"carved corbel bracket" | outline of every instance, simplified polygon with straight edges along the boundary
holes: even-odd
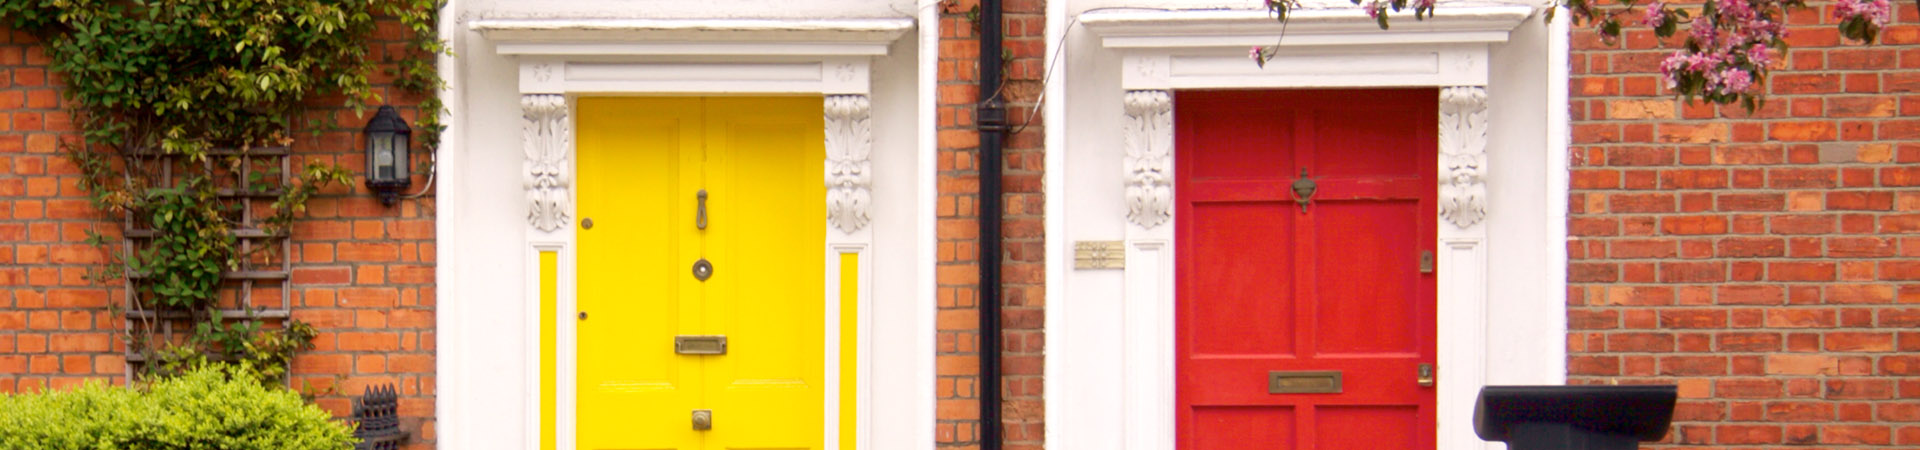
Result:
[[[826,158],[825,165],[825,181],[827,189],[828,223],[846,233],[853,233],[865,227],[870,221],[872,174],[871,153],[872,141],[871,108],[870,99],[865,95],[827,95],[824,104]]]
[[[1136,90],[1127,92],[1124,98],[1127,119],[1124,128],[1126,200],[1128,207],[1128,219],[1133,223],[1145,228],[1151,229],[1170,220],[1172,203],[1171,172],[1173,138],[1171,96],[1167,90]]]
[[[570,219],[569,189],[571,181],[569,154],[571,134],[571,125],[565,96],[556,94],[528,94],[522,96],[524,165],[524,183],[529,209],[527,218],[530,225],[541,231],[552,232],[566,226]]]
[[[1487,157],[1486,153],[1488,124],[1485,89],[1480,86],[1447,87],[1441,91],[1439,125],[1442,178],[1440,188],[1440,205],[1441,217],[1459,228],[1468,228],[1486,219],[1487,189],[1485,183]]]

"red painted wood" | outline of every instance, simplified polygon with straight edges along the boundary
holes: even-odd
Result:
[[[1180,449],[1434,449],[1434,388],[1417,386],[1417,364],[1436,361],[1434,276],[1417,271],[1420,252],[1435,250],[1436,218],[1437,90],[1431,89],[1317,91],[1183,91],[1176,94],[1177,238],[1177,423]],[[1343,394],[1268,394],[1267,373],[1276,370],[1339,370],[1344,376]],[[1319,186],[1304,214],[1292,198],[1291,186],[1304,166]]]

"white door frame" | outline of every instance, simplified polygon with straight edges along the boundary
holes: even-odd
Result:
[[[558,449],[575,449],[576,344],[575,285],[577,242],[573,225],[575,153],[572,125],[577,97],[599,95],[815,94],[824,96],[827,195],[820,204],[829,211],[827,232],[821,241],[826,274],[821,281],[825,302],[825,398],[823,438],[826,448],[840,448],[840,300],[841,255],[854,254],[858,260],[856,395],[856,416],[855,445],[870,449],[874,441],[871,417],[875,414],[873,364],[873,271],[876,249],[873,222],[884,214],[912,214],[914,210],[874,211],[872,207],[872,59],[886,56],[891,43],[914,27],[911,19],[754,20],[481,19],[468,25],[494,43],[497,54],[515,56],[518,63],[526,208],[525,296],[527,381],[540,383],[539,257],[542,252],[558,253],[555,317],[555,438]],[[539,388],[526,402],[528,430],[538,430],[541,422]],[[540,448],[540,432],[527,434],[526,448]],[[914,414],[913,401],[885,412]],[[882,317],[886,320],[914,320],[910,318]]]
[[[1396,16],[1391,31],[1382,31],[1359,9],[1314,9],[1294,12],[1277,56],[1262,69],[1248,58],[1250,47],[1273,45],[1282,28],[1266,11],[1100,9],[1077,15],[1097,43],[1094,67],[1118,67],[1118,90],[1100,100],[1068,99],[1067,106],[1123,116],[1121,165],[1090,168],[1076,161],[1074,117],[1050,111],[1050,117],[1068,117],[1067,124],[1049,123],[1050,135],[1065,134],[1066,142],[1048,146],[1049,177],[1071,170],[1119,170],[1123,185],[1105,189],[1112,197],[1068,199],[1067,180],[1048,184],[1049,205],[1066,204],[1060,213],[1049,210],[1049,278],[1047,411],[1048,445],[1063,449],[1092,448],[1097,430],[1119,430],[1126,449],[1175,449],[1175,276],[1173,92],[1183,89],[1237,89],[1403,87],[1440,87],[1439,221],[1437,262],[1438,342],[1437,444],[1446,450],[1484,447],[1471,430],[1472,407],[1479,388],[1493,381],[1555,382],[1537,373],[1560,373],[1565,346],[1544,354],[1492,357],[1489,350],[1501,339],[1564,339],[1564,303],[1555,298],[1491,300],[1490,278],[1534,275],[1492,262],[1489,242],[1543,252],[1564,251],[1564,229],[1535,224],[1552,222],[1552,211],[1544,221],[1512,219],[1515,213],[1489,214],[1489,198],[1539,185],[1500,186],[1488,169],[1503,162],[1489,156],[1489,145],[1523,145],[1489,129],[1503,125],[1489,114],[1489,81],[1503,70],[1489,62],[1517,26],[1536,18],[1534,6],[1443,6],[1425,21]],[[1094,286],[1115,277],[1072,266],[1074,241],[1118,240],[1125,249],[1120,288]],[[1117,317],[1121,342],[1109,342],[1111,326],[1078,322],[1063,305],[1087,305],[1119,292],[1112,304],[1073,307],[1075,311],[1106,310],[1103,317]],[[1525,242],[1489,238],[1489,230],[1538,226],[1544,239]],[[1119,364],[1098,365],[1071,356],[1079,352],[1117,352],[1099,347],[1118,347]],[[1082,201],[1124,205],[1090,209],[1125,212],[1089,218],[1066,209]],[[1503,317],[1516,314],[1548,325],[1519,330],[1492,326]],[[1120,396],[1118,416],[1077,400],[1104,395]],[[1118,368],[1118,383],[1077,383],[1073,380],[1109,373]],[[1546,96],[1547,111],[1565,111],[1565,97]],[[1548,174],[1548,197],[1567,195],[1563,181],[1555,192]],[[1565,155],[1549,138],[1543,151]],[[1488,374],[1502,371],[1527,374],[1502,378]],[[1068,77],[1084,77],[1092,70],[1068,71]],[[1519,309],[1495,314],[1488,305]],[[1101,224],[1089,227],[1071,225],[1075,220]],[[1124,230],[1117,235],[1081,229]],[[1565,92],[1564,67],[1557,90]],[[1076,289],[1105,294],[1077,296]],[[1564,274],[1563,253],[1556,266]]]

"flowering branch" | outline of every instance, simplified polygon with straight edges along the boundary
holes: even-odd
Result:
[[[1757,109],[1764,93],[1764,83],[1775,54],[1787,48],[1786,8],[1807,8],[1805,0],[1706,0],[1695,9],[1675,7],[1662,0],[1654,0],[1643,8],[1639,24],[1653,29],[1656,35],[1664,39],[1675,34],[1683,23],[1689,30],[1683,47],[1670,54],[1661,64],[1662,81],[1679,96],[1720,104],[1738,103],[1750,111]],[[1893,12],[1889,0],[1839,0],[1833,12],[1841,35],[1852,40],[1870,44],[1891,20]],[[1577,23],[1592,24],[1609,43],[1619,39],[1624,18],[1638,7],[1636,0],[1623,0],[1623,4],[1608,11],[1594,3],[1600,0],[1557,0],[1558,6],[1567,8]],[[1388,10],[1398,12],[1411,7],[1417,21],[1433,16],[1434,0],[1351,0],[1362,7],[1384,30],[1388,28]],[[1261,0],[1276,19],[1285,22],[1290,12],[1302,7],[1298,0]],[[1278,44],[1252,48],[1248,56],[1262,67],[1277,54]],[[1549,21],[1554,10],[1548,10]]]

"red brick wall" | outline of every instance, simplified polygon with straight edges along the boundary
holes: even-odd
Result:
[[[120,223],[93,208],[77,185],[78,173],[55,142],[77,137],[59,96],[58,75],[47,72],[47,56],[31,35],[0,29],[0,392],[28,392],[98,379],[123,384],[126,365],[120,316],[108,312],[108,303],[120,303],[120,282],[92,283],[83,277],[104,260],[101,251],[83,242],[89,229],[118,236]],[[292,367],[293,387],[319,393],[317,403],[341,416],[350,410],[348,398],[374,383],[397,385],[404,430],[414,433],[409,448],[432,448],[434,377],[434,232],[432,195],[385,208],[357,181],[350,187],[332,186],[309,202],[307,218],[296,223],[293,232],[293,315],[321,330],[314,350],[300,354]],[[311,160],[333,162],[359,176],[364,167],[359,131],[371,116],[356,116],[336,99],[317,99],[308,118],[334,124],[315,136],[305,129],[294,133],[295,167]],[[382,22],[372,58],[389,62],[405,49],[397,22]],[[414,106],[420,100],[383,87],[380,91],[387,103],[401,108],[409,124],[417,123]],[[374,74],[375,84],[391,83],[392,75]],[[414,189],[422,187],[426,177],[416,175]],[[425,167],[425,156],[415,160],[415,167]]]
[[[974,0],[949,0],[943,7],[938,75],[938,123],[937,286],[938,316],[936,444],[942,448],[980,448],[977,381],[979,376],[978,319],[978,213],[975,202],[979,195],[978,153],[979,136],[974,118],[979,93],[977,60],[980,52],[978,30],[967,14],[978,3]],[[1043,128],[1034,108],[1044,73],[1045,2],[1041,0],[1003,0],[1005,46],[1008,56],[1003,97],[1007,101],[1009,125],[1016,130],[1006,140],[1002,173],[1004,194],[1003,239],[1002,266],[1002,409],[1004,449],[1039,449],[1044,443],[1042,387],[1044,294],[1042,159]]]
[[[1920,446],[1920,275],[1920,141],[1920,29],[1913,2],[1897,2],[1898,21],[1875,46],[1839,42],[1829,4],[1791,13],[1792,47],[1771,80],[1766,105],[1755,113],[1681,103],[1661,87],[1657,65],[1673,47],[1659,48],[1647,29],[1630,30],[1619,45],[1604,44],[1588,29],[1576,30],[1572,58],[1572,191],[1570,200],[1569,377],[1572,383],[1676,383],[1682,397],[1667,444],[1694,446],[1756,446],[1799,445],[1870,447]]]
[[[120,345],[109,330],[118,327],[119,319],[106,313],[109,290],[85,282],[86,269],[102,260],[99,251],[83,243],[88,229],[98,223],[85,196],[75,188],[75,167],[60,156],[56,140],[72,131],[71,118],[63,111],[58,90],[51,85],[46,56],[33,38],[8,30],[0,40],[0,112],[0,287],[0,361],[0,391],[32,390],[65,385],[90,377],[118,376],[123,373],[124,358],[119,355]]]

